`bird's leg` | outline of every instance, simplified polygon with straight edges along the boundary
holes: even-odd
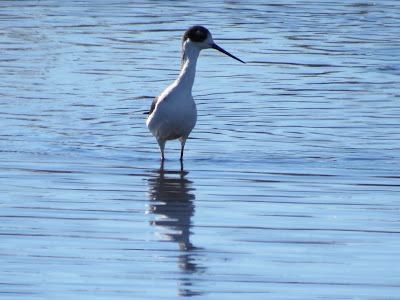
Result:
[[[164,173],[164,160],[161,160],[160,169],[159,168],[160,172],[160,177],[161,175],[163,179]]]
[[[179,139],[181,143],[181,153],[180,160],[183,161],[183,158],[184,148],[187,137],[182,137]]]
[[[164,155],[164,151],[166,140],[162,139],[157,139],[157,142],[159,146],[161,153],[161,158],[163,162],[165,159]]]

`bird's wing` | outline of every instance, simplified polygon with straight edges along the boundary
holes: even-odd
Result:
[[[151,115],[154,110],[159,98],[159,96],[157,96],[153,101],[151,106],[150,111],[143,112],[143,114],[146,114]]]
[[[153,100],[149,114],[151,115],[155,109],[157,103],[159,99],[159,96],[158,96]]]

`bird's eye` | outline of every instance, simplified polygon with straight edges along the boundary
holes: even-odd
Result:
[[[196,31],[195,34],[195,38],[196,40],[200,40],[204,38],[204,34],[200,31]]]
[[[191,38],[192,41],[197,42],[203,42],[206,38],[207,37],[206,33],[200,30],[196,30],[193,34]]]

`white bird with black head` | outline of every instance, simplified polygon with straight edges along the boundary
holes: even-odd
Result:
[[[184,34],[182,38],[182,50],[181,71],[178,77],[167,89],[154,99],[146,124],[150,131],[156,139],[160,149],[163,162],[165,158],[164,152],[166,141],[169,140],[179,139],[181,144],[181,154],[180,158],[182,162],[185,142],[195,125],[197,120],[197,112],[196,105],[192,96],[192,88],[195,77],[197,59],[201,50],[211,48],[215,49],[243,63],[243,61],[229,53],[214,43],[211,33],[205,28],[201,26],[192,26]]]

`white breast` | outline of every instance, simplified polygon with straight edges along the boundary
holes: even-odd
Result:
[[[149,117],[147,121],[147,126],[154,136],[158,139],[170,140],[188,136],[196,124],[197,118],[197,109],[191,93],[186,93],[176,87],[172,86],[159,96],[159,100],[153,112]]]

